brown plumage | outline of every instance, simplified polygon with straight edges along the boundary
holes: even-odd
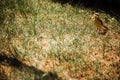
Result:
[[[100,14],[96,13],[94,15],[94,24],[97,28],[97,29],[99,32],[99,34],[106,34],[108,30],[108,28],[104,25],[102,21],[99,17],[99,15]]]

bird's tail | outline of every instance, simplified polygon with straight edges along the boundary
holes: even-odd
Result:
[[[107,32],[108,32],[109,28],[106,26],[104,26],[104,31]]]
[[[104,35],[109,31],[107,30],[109,30],[107,26],[103,26],[103,29],[98,33]]]

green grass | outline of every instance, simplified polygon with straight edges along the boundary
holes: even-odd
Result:
[[[6,11],[3,12],[8,16],[14,14],[14,16],[13,17],[9,17],[5,16],[4,24],[1,25],[0,30],[1,34],[0,35],[0,51],[3,52],[7,53],[15,57],[29,65],[33,66],[46,72],[55,72],[59,75],[58,76],[62,78],[62,80],[70,80],[68,79],[77,80],[95,80],[100,79],[98,80],[111,79],[118,80],[118,75],[117,70],[118,66],[109,66],[111,65],[119,63],[120,41],[119,30],[120,32],[120,24],[113,18],[107,14],[103,13],[105,12],[100,12],[100,16],[103,21],[105,21],[104,18],[108,18],[109,22],[105,25],[109,27],[109,32],[105,35],[99,35],[97,32],[96,28],[93,24],[93,20],[88,17],[92,14],[92,10],[83,8],[84,7],[74,7],[68,4],[66,4],[62,5],[58,3],[54,3],[50,0],[33,0],[29,1],[15,0],[13,4],[16,4],[14,8],[6,8]],[[28,75],[24,76],[26,73],[20,71],[15,71],[16,73],[16,79],[19,80],[24,80],[29,79],[30,75],[32,80],[35,75],[36,74],[31,74],[27,73]],[[12,78],[12,76],[9,78],[14,79],[14,75]],[[12,3],[7,6],[12,6]],[[14,71],[10,73],[13,75]]]

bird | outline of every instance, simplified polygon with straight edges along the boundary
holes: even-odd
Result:
[[[104,25],[102,20],[100,19],[99,14],[100,13],[94,13],[93,18],[94,16],[94,24],[97,28],[97,29],[99,32],[99,34],[103,34],[103,35],[107,33],[108,29],[108,27]]]

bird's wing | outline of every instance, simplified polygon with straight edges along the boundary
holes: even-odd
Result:
[[[102,26],[103,24],[102,19],[101,21],[98,17],[99,24],[100,23]]]

